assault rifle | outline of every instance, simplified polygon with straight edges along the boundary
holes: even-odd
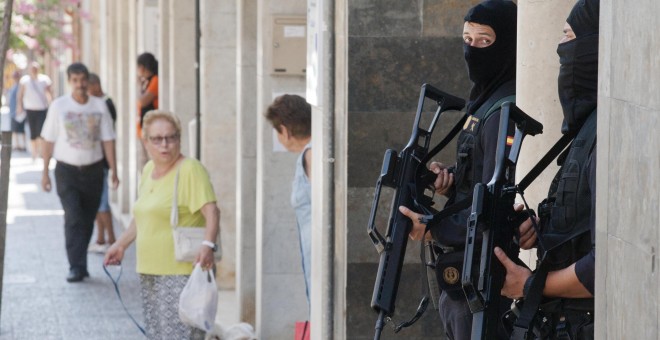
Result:
[[[515,182],[515,172],[522,141],[526,135],[536,135],[542,133],[543,126],[510,102],[505,102],[501,108],[499,130],[496,153],[496,165],[492,179],[487,185],[480,183],[475,185],[471,212],[468,222],[462,279],[462,286],[473,314],[472,333],[471,340],[498,339],[497,331],[502,319],[498,310],[503,298],[500,293],[505,279],[506,271],[493,253],[495,247],[500,247],[513,261],[519,258],[519,247],[514,238],[519,224],[534,213],[530,210],[522,213],[516,213],[513,208],[516,195],[523,192]],[[473,270],[477,230],[483,231],[479,269],[476,278]],[[512,142],[508,136],[511,121],[516,126]],[[506,155],[507,144],[510,144],[510,153]]]
[[[429,197],[424,191],[434,193],[433,183],[438,175],[428,170],[426,163],[452,140],[461,129],[466,118],[462,118],[439,144],[429,152],[429,148],[433,131],[441,114],[449,110],[461,110],[465,104],[464,100],[443,92],[428,84],[422,85],[411,137],[408,143],[399,155],[393,148],[386,150],[380,175],[376,185],[375,194],[368,226],[368,233],[377,251],[381,255],[372,299],[371,306],[379,315],[376,325],[375,339],[379,339],[384,324],[394,313],[396,297],[409,235],[413,222],[398,210],[398,206],[404,206],[425,214],[434,213],[432,193]],[[395,191],[385,235],[381,235],[374,225],[382,186],[393,188]],[[438,105],[432,120],[428,127],[422,127],[424,110],[423,108],[426,97]],[[417,315],[408,322],[398,326],[396,331],[413,324],[422,314],[429,300],[425,298],[420,305]]]

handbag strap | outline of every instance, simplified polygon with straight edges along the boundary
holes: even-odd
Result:
[[[181,164],[180,163],[177,167],[177,171],[175,177],[174,185],[174,189],[172,201],[170,221],[172,229],[177,229],[178,223],[178,188],[179,176]]]
[[[46,108],[48,107],[48,103],[47,99],[36,84],[34,79],[30,78],[30,84],[31,84],[33,89],[42,102],[42,103]]]
[[[146,332],[145,330],[130,313],[124,303],[119,290],[118,286],[122,273],[122,267],[120,263],[119,268],[119,273],[116,279],[111,275],[107,269],[106,265],[103,265],[103,269],[106,274],[112,282],[114,286],[116,294],[122,306],[126,313],[129,317],[142,333],[146,336]]]

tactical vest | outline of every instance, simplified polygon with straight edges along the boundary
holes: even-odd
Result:
[[[474,186],[477,182],[481,182],[483,169],[483,157],[474,157],[474,151],[475,145],[479,140],[479,135],[482,128],[491,117],[493,113],[499,110],[504,102],[511,102],[515,103],[515,95],[510,95],[502,97],[493,104],[487,107],[488,102],[473,114],[468,117],[458,138],[457,143],[457,162],[454,170],[455,190],[454,194],[448,202],[448,205],[461,201],[471,196],[474,190]],[[494,96],[498,95],[495,92]]]
[[[560,156],[560,163],[561,167],[550,188],[549,197],[539,205],[539,215],[542,219],[542,232],[543,240],[548,251],[545,261],[549,261],[548,266],[550,271],[566,268],[590,252],[592,248],[590,228],[591,211],[596,207],[591,207],[591,191],[589,187],[589,173],[587,166],[596,143],[597,117],[595,110],[587,119],[575,138],[566,155]]]
[[[472,202],[471,198],[475,183],[481,182],[483,169],[483,156],[475,157],[474,153],[476,144],[479,140],[481,130],[493,113],[499,110],[504,102],[515,102],[515,95],[507,95],[513,90],[502,87],[495,92],[473,115],[468,116],[457,141],[457,162],[454,170],[454,177],[455,189],[445,206],[444,212],[448,211],[447,207],[457,208],[462,210],[470,206]],[[438,286],[454,300],[465,299],[461,284],[460,278],[463,266],[463,260],[464,254],[462,250],[462,246],[450,245],[439,245],[443,250],[437,258],[435,265]],[[461,226],[466,227],[463,220]]]

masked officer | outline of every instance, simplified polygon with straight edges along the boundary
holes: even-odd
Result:
[[[468,118],[458,138],[456,164],[448,168],[439,163],[432,163],[429,168],[438,175],[434,184],[437,193],[449,196],[446,208],[456,205],[465,207],[458,212],[430,225],[430,233],[444,253],[439,255],[436,270],[442,292],[440,296],[440,315],[447,337],[453,340],[471,339],[472,316],[460,283],[465,242],[467,220],[470,213],[471,197],[475,183],[487,183],[493,175],[501,104],[506,101],[515,102],[517,7],[512,1],[490,0],[481,3],[470,9],[465,18],[463,34],[465,58],[469,77],[473,84],[467,107]],[[400,211],[414,222],[410,237],[414,240],[422,239],[426,226],[419,221],[420,215],[405,207],[400,207]],[[535,237],[529,225],[526,230],[521,230],[521,246],[530,247],[535,242],[528,237]],[[501,306],[502,313],[509,309],[510,301],[505,300],[505,305]]]
[[[567,154],[560,156],[561,168],[549,190],[549,197],[538,207],[542,233],[538,250],[540,262],[537,271],[533,274],[527,269],[515,264],[499,249],[495,248],[495,253],[507,270],[506,282],[502,290],[503,295],[512,298],[525,298],[526,303],[537,297],[544,297],[536,318],[534,334],[537,339],[594,339],[593,321],[595,252],[596,145],[598,50],[599,0],[579,0],[571,11],[564,28],[564,36],[557,49],[560,59],[560,70],[558,80],[559,96],[564,116],[562,134],[576,134]],[[522,225],[531,225],[530,219]]]

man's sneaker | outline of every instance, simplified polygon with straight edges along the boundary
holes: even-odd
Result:
[[[108,245],[106,244],[101,244],[94,242],[95,243],[91,243],[88,248],[88,252],[95,253],[103,254],[107,251],[108,247]]]

